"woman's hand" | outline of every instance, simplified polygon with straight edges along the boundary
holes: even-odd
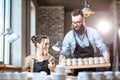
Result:
[[[55,67],[55,63],[50,63],[49,62],[48,67],[50,71],[50,72],[54,72]]]

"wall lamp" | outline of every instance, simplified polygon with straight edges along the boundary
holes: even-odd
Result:
[[[87,17],[91,15],[91,14],[95,14],[94,13],[89,7],[88,1],[86,0],[85,0],[84,9],[83,7],[82,11],[84,15],[84,17]]]
[[[13,32],[10,28],[7,28],[4,33],[3,29],[1,32],[0,30],[0,36],[7,36],[7,39],[9,43],[11,43],[17,40],[20,36],[14,33]]]
[[[62,49],[61,48],[62,45],[60,41],[57,41],[55,45],[52,46],[52,49],[58,52]]]

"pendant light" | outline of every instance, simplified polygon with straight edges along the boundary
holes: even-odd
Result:
[[[89,7],[88,1],[86,0],[85,1],[84,7],[85,6],[82,10],[82,11],[84,15],[84,17],[87,17],[91,15],[91,14],[95,14],[94,13]]]

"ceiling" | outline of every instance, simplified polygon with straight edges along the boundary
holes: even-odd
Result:
[[[65,10],[66,10],[70,11],[75,9],[78,8],[82,9],[84,6],[84,0],[36,0],[39,7],[40,6],[64,6]],[[113,0],[88,0],[88,1],[90,8],[94,11],[96,11],[99,10],[97,11],[102,10],[103,11],[108,10]]]

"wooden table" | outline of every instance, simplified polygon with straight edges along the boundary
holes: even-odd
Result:
[[[90,64],[86,65],[82,65],[70,66],[65,66],[65,68],[70,69],[85,68],[97,68],[106,67],[110,67],[112,65],[109,63],[105,63],[107,64],[91,64],[93,65]]]
[[[21,72],[22,70],[22,66],[18,66],[5,64],[0,64],[0,72]]]

